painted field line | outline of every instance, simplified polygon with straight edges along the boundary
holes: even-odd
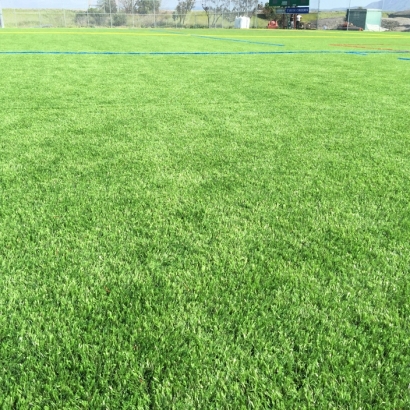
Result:
[[[410,50],[403,50],[399,49],[387,48],[374,47],[374,45],[368,44],[370,45],[354,44],[330,44],[330,46],[346,48],[356,48],[365,50],[362,52],[365,52],[369,50],[377,50],[394,51],[406,53],[410,53]]]
[[[226,35],[220,34],[222,35],[218,35],[218,37],[222,37],[241,38],[269,38],[273,39],[278,38],[292,38],[292,36],[276,35],[272,36],[266,35],[253,35],[255,36],[247,35]],[[319,38],[319,36],[314,37],[310,36],[295,36],[293,37],[300,38]],[[320,38],[331,38],[335,37],[336,38],[340,38],[337,36],[320,36]],[[207,37],[210,35],[203,34],[205,35],[201,35],[201,37]],[[359,38],[363,38],[361,37],[356,37]],[[351,38],[353,37],[348,37]]]
[[[288,54],[297,54],[297,52],[280,52],[260,51],[226,52],[205,52],[201,51],[195,52],[183,52],[185,51],[177,52],[142,52],[104,52],[82,51],[0,51],[0,55],[257,55]]]
[[[288,39],[299,38],[312,38],[310,39],[319,38],[335,38],[339,39],[342,37],[339,35],[315,35],[317,36],[311,35],[291,35],[293,34],[285,35],[243,35],[239,35],[231,34],[227,35],[223,34],[217,34],[217,37],[240,38],[269,38],[273,39],[280,38]],[[178,32],[173,31],[172,33],[176,35],[192,36],[205,37],[215,37],[215,35],[202,34],[200,35]],[[360,39],[364,40],[363,36],[350,36],[349,34],[349,39]],[[405,38],[409,38],[404,36],[392,36],[389,38]],[[380,35],[368,37],[366,38],[373,38],[384,37]]]
[[[253,41],[249,40],[241,40],[247,38],[248,39],[261,38],[261,37],[265,38],[269,38],[273,40],[277,38],[284,38],[288,39],[293,36],[247,36],[231,35],[223,35],[223,34],[216,36],[215,35],[201,34],[201,35],[183,32],[175,31],[170,32],[176,35],[186,36],[190,36],[198,38],[205,38],[215,40],[225,41],[242,42],[253,44],[273,46],[282,47],[286,45],[282,44],[272,43]],[[338,36],[320,36],[320,38],[341,38]],[[296,36],[297,39],[302,37],[307,38],[312,38],[312,36]],[[350,36],[349,38],[363,38],[361,37],[354,37]]]
[[[0,30],[0,35],[15,34],[31,35],[32,34],[56,34],[79,35],[105,35],[128,36],[160,36],[158,37],[165,36],[176,36],[179,34],[169,33],[118,33],[102,32],[98,33],[84,32],[85,33],[77,32],[52,32],[48,31],[40,32],[1,32]]]
[[[219,37],[207,36],[197,35],[191,34],[191,37],[200,38],[204,38],[214,40],[224,41],[241,42],[251,44],[255,44],[269,46],[283,47],[285,45],[283,44],[278,44],[265,42],[261,42],[245,40],[233,38],[227,38],[229,37],[223,38]]]
[[[226,52],[206,52],[202,51],[186,52],[182,51],[178,52],[151,52],[147,51],[135,52],[112,52],[108,51],[104,52],[90,51],[0,51],[0,55],[137,55],[166,55],[170,56],[175,55],[286,55],[309,54],[337,54],[341,55],[346,54],[365,56],[369,54],[408,54],[408,52],[394,51],[368,51],[364,52],[354,51],[341,51],[319,50],[302,50],[298,51],[260,51]]]
[[[96,36],[101,35],[130,36],[172,36],[181,35],[188,36],[192,35],[196,36],[195,34],[170,32],[169,33],[163,32],[150,33],[148,32],[99,32],[80,32],[58,31],[47,31],[46,29],[43,31],[0,31],[0,35],[17,34],[24,35],[39,34],[43,35],[50,34],[75,35],[92,35]],[[297,33],[293,34],[289,33],[286,35],[259,36],[233,35],[218,34],[218,37],[241,38],[287,38],[285,39],[294,38],[340,38],[340,35],[322,35],[319,33],[315,32],[315,35],[300,35]],[[377,38],[382,37],[386,38],[386,35],[380,35],[378,34],[374,35],[368,34],[366,38]],[[390,38],[408,38],[408,36],[389,35]],[[349,39],[356,38],[364,39],[364,36],[349,36]],[[205,34],[197,36],[201,37],[216,37],[214,36]]]
[[[400,60],[403,60],[410,61],[410,58],[399,58],[401,57],[397,58]]]
[[[340,35],[322,35],[321,33],[315,32],[315,34],[308,35],[304,35],[296,32],[294,33],[290,32],[285,35],[281,34],[263,35],[245,35],[239,34],[241,35],[229,34],[216,34],[220,37],[232,37],[232,36],[244,38],[266,37],[273,38],[333,38],[340,38],[344,33],[340,33]],[[364,40],[371,38],[386,38],[386,35],[380,34],[371,34],[370,33],[363,35],[348,35],[348,38],[360,38]],[[408,36],[398,35],[389,35],[388,37],[389,39],[398,38],[409,38]],[[201,34],[201,36],[208,36],[208,34]],[[190,34],[188,33],[180,33],[183,34]],[[209,36],[213,36],[210,33]]]

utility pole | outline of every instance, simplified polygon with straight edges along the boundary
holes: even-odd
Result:
[[[135,21],[134,6],[134,0],[131,0],[131,9],[133,24],[133,28],[135,28]]]
[[[320,0],[318,0],[318,4],[317,17],[317,21],[316,28],[318,31],[319,27],[319,21],[320,5]]]
[[[1,3],[0,4],[0,28],[5,28],[3,17],[3,15]]]
[[[347,21],[346,31],[350,30],[349,29],[350,19],[351,3],[351,0],[349,0],[348,16]]]

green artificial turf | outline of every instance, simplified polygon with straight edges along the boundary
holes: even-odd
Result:
[[[409,407],[410,325],[410,243],[410,124],[408,108],[410,89],[410,63],[390,50],[410,50],[410,34],[266,31],[169,31],[1,30],[0,51],[187,51],[220,52],[269,51],[339,51],[334,54],[213,55],[0,55],[0,409],[70,409],[210,409],[275,408],[282,409],[404,409]],[[383,54],[346,54],[342,51],[373,51],[383,49]],[[277,47],[225,39],[284,44]],[[197,37],[206,34],[223,40]]]

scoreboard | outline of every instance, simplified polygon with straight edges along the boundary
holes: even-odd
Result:
[[[309,6],[309,0],[269,0],[269,6],[274,7],[280,7]]]

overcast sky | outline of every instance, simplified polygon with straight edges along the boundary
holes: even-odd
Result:
[[[0,3],[3,8],[46,8],[87,9],[89,4],[95,4],[98,0],[0,0]],[[349,5],[349,1],[351,1],[351,7],[364,6],[371,3],[374,0],[320,0],[320,9],[326,9],[348,7]],[[179,0],[161,0],[161,8],[166,9],[173,9],[178,1]],[[318,8],[318,0],[310,0],[310,8]],[[200,8],[202,1],[200,0],[196,0],[196,6]],[[259,2],[265,2],[265,0]]]

